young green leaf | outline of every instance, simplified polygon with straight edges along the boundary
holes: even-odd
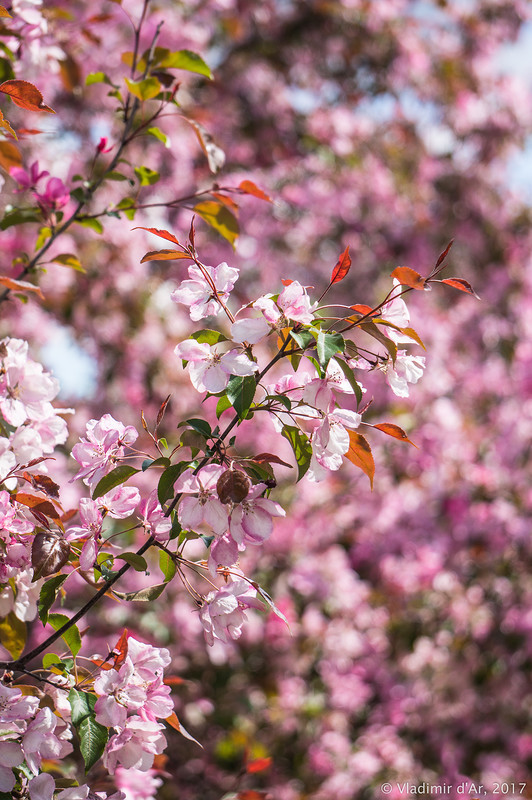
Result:
[[[62,575],[57,575],[51,578],[42,585],[38,603],[38,611],[39,617],[44,624],[46,624],[48,620],[48,612],[55,600],[60,588],[68,576],[64,574]]]
[[[111,490],[127,481],[132,475],[136,474],[139,470],[129,465],[121,464],[114,469],[109,473],[100,479],[94,490],[92,497],[93,500],[97,499]]]
[[[73,656],[76,656],[81,648],[82,643],[79,631],[76,625],[71,625],[61,636],[69,648]],[[58,631],[64,625],[69,622],[69,618],[65,615],[57,613],[48,613],[48,622],[55,631]]]
[[[108,729],[96,721],[95,717],[94,708],[97,699],[94,695],[71,688],[68,697],[72,713],[72,722],[79,736],[81,753],[84,759],[86,773],[100,759],[104,751],[108,738]]]
[[[256,387],[256,379],[252,376],[231,376],[226,389],[227,396],[231,404],[242,420],[246,417],[254,398]]]
[[[282,434],[289,442],[293,450],[298,466],[298,481],[302,479],[309,467],[312,454],[312,449],[308,437],[298,428],[294,426],[285,425],[282,430]]]
[[[345,343],[343,337],[338,333],[326,333],[320,330],[318,334],[316,348],[319,362],[323,369],[326,369],[329,362],[333,356],[344,351],[345,347]]]

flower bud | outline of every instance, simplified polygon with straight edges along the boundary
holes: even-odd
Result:
[[[240,470],[226,470],[218,479],[216,487],[219,499],[223,503],[239,503],[244,500],[247,496],[251,487],[251,482],[247,475]]]

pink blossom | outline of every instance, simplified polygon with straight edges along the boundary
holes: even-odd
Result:
[[[284,326],[287,320],[307,324],[312,322],[314,317],[313,313],[317,307],[317,303],[312,304],[306,292],[306,288],[297,281],[292,281],[279,295],[275,302],[270,294],[256,300],[252,306],[261,310],[267,321],[274,325]]]
[[[167,648],[159,648],[140,641],[129,635],[128,640],[128,649],[127,654],[133,663],[135,670],[144,681],[154,681],[163,674],[165,668],[169,666],[171,659],[170,654]]]
[[[16,427],[20,426],[28,419],[39,418],[42,412],[43,405],[54,399],[59,390],[59,382],[44,370],[41,364],[27,358],[27,344],[21,340],[11,339],[4,339],[1,343],[6,355],[0,355],[2,366],[0,370],[0,410],[7,422]]]
[[[134,769],[125,769],[122,767],[117,767],[114,777],[115,783],[118,788],[122,790],[123,794],[124,800],[153,800],[156,796],[157,790],[162,784],[162,779],[156,776],[155,770],[148,770],[144,772]]]
[[[229,527],[232,538],[241,546],[245,543],[252,544],[260,544],[270,536],[273,529],[273,517],[285,516],[285,512],[279,504],[267,498],[260,496],[266,488],[264,484],[257,484],[251,488],[246,498],[240,503],[234,506],[231,512],[229,520]]]
[[[395,364],[390,361],[386,367],[386,379],[394,394],[400,397],[409,397],[409,392],[408,383],[416,384],[422,376],[425,366],[425,358],[421,356],[417,356],[407,355],[404,350],[397,353]]]
[[[229,532],[223,535],[218,537],[213,541],[209,550],[208,566],[211,574],[215,575],[217,571],[217,566],[231,566],[237,563],[239,550],[236,542]]]
[[[23,695],[20,689],[6,686],[0,682],[0,723],[9,723],[13,722],[20,723],[24,720],[28,720],[34,716],[39,706],[39,700],[35,697]]]
[[[181,501],[178,507],[178,521],[185,530],[196,530],[201,524],[205,523],[213,530],[216,535],[222,535],[228,528],[228,513],[226,508],[219,499],[216,490],[216,483],[225,469],[219,465],[211,464],[202,468],[198,474],[194,475],[189,471],[182,474],[178,479],[174,487],[176,492],[191,496],[185,496]]]
[[[410,315],[405,302],[399,294],[395,294],[382,308],[380,314],[380,318],[387,321],[400,328],[408,327],[410,322]],[[381,326],[381,330],[393,341],[397,344],[402,343],[415,343],[414,339],[390,326]],[[395,278],[393,282],[394,290],[400,290],[401,285]]]
[[[29,724],[23,738],[22,746],[29,769],[37,775],[43,758],[62,758],[72,751],[72,746],[67,739],[71,738],[71,732],[59,718],[48,707],[39,710],[35,717]]]
[[[143,681],[136,675],[134,664],[130,658],[126,658],[119,670],[111,670],[103,671],[93,684],[95,692],[100,695],[95,705],[96,720],[107,727],[123,727],[126,722],[128,711],[138,711],[146,701],[146,688]]]
[[[70,195],[62,180],[53,176],[48,180],[44,193],[39,193],[35,192],[34,195],[39,205],[45,213],[49,213],[59,210],[65,206],[70,199]]]
[[[29,171],[27,171],[21,167],[11,167],[9,171],[12,178],[19,184],[19,188],[14,191],[18,192],[35,187],[40,179],[49,175],[49,172],[45,170],[39,171],[38,161],[36,161],[30,165]]]
[[[124,454],[124,446],[132,446],[139,434],[133,426],[125,426],[116,420],[109,414],[104,414],[99,421],[93,419],[88,422],[86,428],[87,437],[73,447],[72,455],[81,466],[81,468],[72,480],[82,478],[85,483],[92,487],[106,474],[111,471]]]
[[[331,413],[326,415],[314,431],[311,438],[312,452],[311,462],[307,475],[311,481],[320,481],[327,477],[327,472],[339,470],[342,462],[342,456],[348,451],[350,444],[349,436],[346,428],[357,428],[361,420],[361,414],[345,409],[336,409]]]
[[[138,505],[140,501],[140,493],[137,487],[120,485],[114,489],[98,498],[97,504],[111,517],[115,519],[124,519],[130,516]]]
[[[218,314],[222,309],[220,301],[225,303],[239,275],[239,269],[228,267],[227,262],[223,262],[216,267],[208,266],[203,267],[204,273],[197,265],[189,266],[188,271],[190,279],[183,281],[177,289],[172,293],[171,297],[174,302],[190,306],[190,317],[194,322],[206,317]],[[212,282],[207,281],[204,272],[209,276]],[[216,288],[216,294],[212,291]]]
[[[195,389],[200,392],[206,392],[217,393],[225,389],[231,375],[247,376],[252,375],[259,369],[258,365],[249,359],[246,354],[237,350],[232,350],[224,354],[218,354],[218,346],[210,346],[206,343],[200,343],[193,340],[188,340],[177,345],[174,351],[177,356],[187,361],[191,381]]]
[[[80,566],[82,570],[87,571],[93,567],[98,552],[97,547],[102,529],[103,519],[102,513],[97,502],[89,498],[81,498],[79,505],[79,512],[81,521],[81,525],[77,526],[73,526],[67,529],[67,540],[71,541],[87,537],[87,540],[83,546],[80,556]]]
[[[258,343],[264,336],[270,332],[271,327],[263,316],[258,318],[249,318],[235,321],[231,326],[231,337],[233,341],[240,343],[246,342],[252,345]]]
[[[145,720],[138,716],[133,716],[128,718],[124,727],[119,733],[111,737],[107,744],[103,757],[104,765],[112,775],[119,764],[127,769],[133,768],[145,772],[152,767],[155,755],[162,753],[166,746],[166,740],[163,733],[165,725],[149,720]]]
[[[311,380],[305,385],[302,397],[305,403],[313,407],[321,410],[327,413],[333,410],[335,405],[335,393],[353,394],[354,390],[349,383],[337,361],[332,358],[327,366],[325,379],[315,378]]]
[[[14,735],[12,732],[0,730],[0,791],[5,792],[9,792],[15,787],[15,777],[12,768],[20,766],[24,760],[24,754],[19,743],[15,741],[9,741]]]
[[[207,644],[212,646],[215,638],[226,643],[231,639],[236,640],[241,636],[243,624],[246,620],[245,610],[250,607],[263,608],[262,604],[257,598],[257,591],[252,588],[246,579],[237,578],[221,589],[212,592],[205,598],[205,602],[200,611],[200,619],[203,626]]]
[[[167,541],[171,530],[172,524],[169,518],[165,514],[158,500],[157,490],[153,490],[148,497],[142,500],[138,509],[138,515],[142,517],[145,530],[159,541]]]
[[[101,137],[96,149],[97,149],[97,153],[106,153],[110,152],[113,148],[113,144],[109,145],[106,137]]]

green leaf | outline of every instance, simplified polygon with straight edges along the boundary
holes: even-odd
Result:
[[[98,71],[96,72],[92,72],[88,74],[85,80],[85,85],[88,86],[99,83],[105,83],[109,85],[113,85],[111,81],[106,74],[102,71]]]
[[[228,340],[227,337],[218,331],[211,329],[202,329],[198,331],[191,334],[189,338],[193,338],[195,340],[200,343],[206,343],[211,346],[219,342]]]
[[[129,178],[125,175],[117,171],[113,170],[105,174],[105,179],[107,180],[120,181],[118,182],[130,180],[132,186],[135,182]]]
[[[134,219],[136,212],[136,199],[134,198],[124,197],[115,207],[115,209],[122,211],[125,215],[127,219],[132,220]]]
[[[159,566],[163,575],[165,582],[169,582],[175,576],[176,572],[176,565],[174,561],[168,553],[163,550],[159,550]]]
[[[64,632],[61,637],[69,648],[73,656],[76,656],[81,648],[81,637],[78,629],[76,625],[72,625],[69,629]],[[69,622],[69,618],[65,615],[57,613],[48,613],[48,622],[56,632],[65,624]]]
[[[234,247],[234,243],[239,235],[239,226],[238,221],[234,214],[225,205],[213,200],[208,200],[197,203],[193,210],[201,217]]]
[[[63,668],[64,663],[58,655],[54,653],[48,653],[44,655],[43,654],[42,663],[44,669],[48,669],[53,666],[55,666],[59,668]]]
[[[181,462],[167,468],[162,474],[158,484],[158,499],[161,506],[173,495],[173,486],[177,479],[188,465],[188,462]]]
[[[167,586],[167,582],[162,583],[136,591],[125,593],[114,591],[114,594],[120,598],[127,601],[144,602],[148,602],[159,597]]]
[[[242,377],[233,375],[229,380],[226,391],[227,397],[235,410],[241,419],[245,418],[253,401],[256,389],[256,381],[254,376],[246,376]]]
[[[353,388],[357,401],[357,405],[361,402],[362,398],[362,392],[360,384],[357,381],[353,371],[346,362],[342,359],[338,359],[337,361],[351,387]]]
[[[108,492],[112,489],[124,483],[133,475],[139,472],[139,470],[131,466],[124,464],[118,466],[109,473],[100,479],[93,492],[92,499],[95,500]]]
[[[298,481],[302,479],[309,467],[312,454],[312,449],[308,437],[298,428],[294,426],[285,425],[282,430],[282,434],[289,442],[293,450],[298,466]]]
[[[132,94],[140,100],[143,101],[155,98],[161,91],[162,87],[158,79],[154,77],[148,77],[136,82],[125,77],[125,81],[131,94]]]
[[[359,325],[359,327],[382,344],[389,352],[394,364],[397,356],[397,346],[392,340],[385,336],[373,322],[366,322]]]
[[[310,344],[314,342],[314,338],[309,330],[304,330],[297,332],[291,330],[290,333],[291,338],[295,341],[302,350],[306,350]]]
[[[85,273],[86,271],[82,266],[78,258],[73,254],[67,253],[54,256],[52,259],[53,262],[69,267],[75,270],[80,272]]]
[[[160,178],[160,174],[156,171],[148,167],[144,166],[139,166],[141,167],[136,167],[134,171],[139,181],[141,186],[153,185],[158,182]]]
[[[0,223],[0,229],[5,230],[12,226],[18,225],[29,222],[38,222],[42,218],[32,209],[17,209],[5,214]]]
[[[138,572],[146,572],[148,568],[146,560],[141,556],[135,553],[131,552],[127,552],[116,556],[116,559],[122,559],[131,566]]]
[[[162,131],[158,127],[155,126],[148,128],[147,133],[154,137],[163,143],[166,148],[170,148],[171,145],[169,137]]]
[[[88,217],[79,217],[74,221],[83,227],[88,228],[100,234],[104,232],[103,224],[97,219],[92,218]]]
[[[27,633],[26,624],[22,621],[11,611],[5,618],[0,621],[0,643],[9,653],[13,659],[18,659],[22,653],[26,643]]]
[[[212,435],[212,431],[209,423],[202,419],[191,418],[193,419],[188,419],[184,422],[191,427],[191,428],[207,438],[210,438]]]
[[[160,457],[156,459],[145,459],[142,463],[142,471],[146,471],[148,469],[152,467],[163,466],[165,467],[170,466],[171,463],[169,458],[165,457]]]
[[[184,49],[170,53],[157,65],[161,68],[166,69],[180,69],[202,75],[210,79],[213,77],[211,70],[201,57],[197,53]]]
[[[100,759],[104,751],[108,738],[108,729],[95,720],[94,707],[97,699],[95,695],[71,689],[68,696],[72,712],[72,722],[79,736],[81,753],[84,760],[86,773]]]
[[[344,352],[345,346],[343,337],[338,333],[326,333],[320,330],[318,334],[316,347],[319,363],[325,370],[329,362],[333,356],[340,352]]]
[[[41,588],[38,604],[38,611],[39,617],[44,624],[46,624],[48,619],[48,612],[55,600],[58,592],[68,575],[64,574],[52,577],[43,584]]]
[[[223,412],[232,407],[231,402],[228,397],[224,394],[219,398],[216,408],[216,416],[218,420],[223,413]]]

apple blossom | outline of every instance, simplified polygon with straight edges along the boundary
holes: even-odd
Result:
[[[218,353],[218,345],[210,346],[206,343],[200,343],[193,340],[188,340],[177,345],[174,351],[177,356],[187,361],[191,382],[195,389],[200,392],[208,391],[214,393],[219,392],[226,388],[230,375],[248,376],[253,375],[259,368],[257,364],[249,359],[246,354],[235,349],[223,354]]]
[[[223,588],[212,592],[206,597],[204,603],[200,609],[200,619],[204,629],[205,638],[208,645],[213,646],[215,638],[226,643],[231,639],[236,640],[241,636],[243,625],[246,619],[246,608],[262,608],[263,604],[257,598],[257,591],[250,586],[248,581],[242,578],[237,578],[236,580],[232,580]]]
[[[307,324],[312,322],[317,303],[312,304],[304,287],[297,281],[293,281],[284,288],[275,302],[271,295],[265,295],[253,303],[254,307],[262,311],[266,320],[273,325],[280,327],[286,327],[286,320]]]
[[[224,471],[223,467],[212,464],[204,467],[194,476],[189,470],[179,477],[174,486],[175,491],[185,495],[178,507],[178,517],[180,525],[187,530],[195,530],[204,523],[208,525],[216,535],[222,535],[228,528],[228,512],[219,499],[216,490],[216,485],[219,478]]]
[[[190,318],[194,321],[218,314],[222,309],[222,303],[226,302],[239,274],[239,270],[228,266],[226,262],[223,262],[216,267],[206,266],[200,268],[194,264],[188,267],[189,280],[182,281],[177,289],[173,291],[171,297],[174,302],[190,306]],[[206,280],[207,275],[210,280]]]
[[[266,540],[271,534],[273,529],[273,517],[284,517],[286,513],[278,503],[262,496],[266,488],[264,484],[257,484],[251,488],[245,499],[238,504],[234,504],[229,517],[229,527],[230,533],[235,542],[240,546],[247,544],[259,544]]]
[[[163,733],[164,725],[151,720],[146,720],[138,716],[131,716],[127,720],[123,728],[109,739],[103,757],[104,765],[112,775],[116,769],[120,765],[127,769],[131,768],[146,771],[152,767],[155,755],[162,753],[166,745],[166,740]]]
[[[395,394],[400,397],[409,397],[409,392],[408,384],[416,384],[423,374],[425,366],[425,358],[421,356],[406,355],[406,351],[398,351],[395,363],[389,362],[386,367],[386,379],[390,387]]]
[[[125,446],[131,446],[137,439],[138,433],[133,426],[125,426],[116,420],[109,414],[104,414],[100,420],[93,419],[88,422],[86,428],[86,438],[72,448],[72,456],[81,465],[81,469],[76,473],[73,480],[80,478],[88,485],[92,487],[106,474],[110,471],[123,456]]]

